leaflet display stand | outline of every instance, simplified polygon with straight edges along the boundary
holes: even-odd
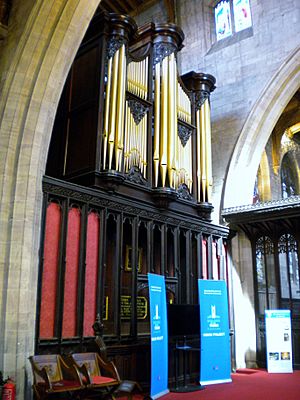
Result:
[[[186,337],[184,337],[180,344],[179,341],[176,341],[175,352],[175,388],[170,391],[175,392],[180,392],[178,393],[191,392],[205,389],[201,384],[187,384],[187,377],[188,369],[187,362],[189,359],[189,352],[196,352],[200,353],[200,346],[197,347],[188,345],[187,342]],[[183,368],[183,386],[178,385],[178,374],[180,358],[180,352],[182,352]]]

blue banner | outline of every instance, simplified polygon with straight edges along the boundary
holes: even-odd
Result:
[[[168,393],[168,343],[167,320],[166,298],[165,281],[163,276],[148,273],[150,307],[151,345],[151,389],[150,394],[153,399],[156,399]]]
[[[204,385],[227,382],[231,382],[231,371],[230,348],[229,327],[228,308],[227,289],[225,281],[203,280],[198,280],[199,297],[200,307],[200,330],[201,334],[200,371],[200,383]]]

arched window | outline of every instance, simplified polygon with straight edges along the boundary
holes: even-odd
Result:
[[[282,197],[285,198],[298,194],[297,185],[297,179],[298,179],[296,170],[295,169],[295,165],[289,153],[286,153],[284,157],[283,158],[281,166],[281,185]]]
[[[216,31],[217,41],[223,39],[252,26],[252,23],[249,0],[222,0],[217,3],[214,9],[215,11],[215,17]]]
[[[281,299],[300,299],[300,288],[299,273],[298,258],[297,243],[293,235],[289,234],[285,234],[280,237],[278,244],[279,262],[280,273],[281,291]]]
[[[271,239],[266,236],[262,236],[257,240],[256,245],[256,278],[257,282],[258,302],[258,310],[260,315],[263,315],[265,310],[271,308],[278,308],[277,293],[276,276],[275,272],[274,251],[274,245]]]

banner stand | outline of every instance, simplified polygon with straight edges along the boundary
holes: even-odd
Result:
[[[231,382],[231,368],[230,347],[229,327],[228,304],[226,281],[204,280],[198,280],[200,311],[201,352],[200,357],[200,383],[204,385]]]
[[[151,388],[150,393],[151,399],[157,399],[166,394],[169,393],[168,386],[168,340],[167,319],[166,296],[165,283],[164,276],[148,273],[149,290],[150,310],[151,342]]]

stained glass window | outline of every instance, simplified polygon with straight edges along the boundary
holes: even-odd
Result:
[[[251,27],[252,23],[251,17],[249,0],[233,0],[233,11],[234,17],[235,31],[238,32],[249,27]]]
[[[230,1],[228,0],[221,0],[223,1],[219,2],[215,8],[215,16],[216,28],[217,40],[219,40],[227,37],[231,35],[232,33],[231,18],[230,5]]]
[[[227,37],[231,36],[233,33],[241,31],[252,26],[252,23],[249,0],[221,0],[215,7],[215,20],[217,40],[218,41]]]

